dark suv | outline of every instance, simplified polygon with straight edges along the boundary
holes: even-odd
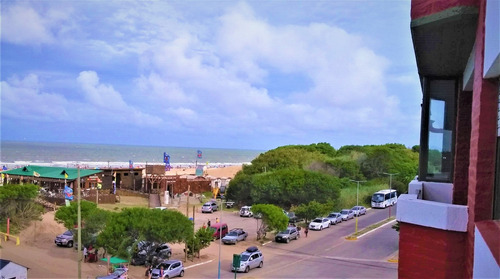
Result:
[[[132,255],[131,262],[132,265],[145,265],[143,264],[151,265],[149,264],[155,265],[162,261],[167,260],[171,257],[172,253],[171,247],[167,243],[159,244],[154,242],[144,241],[140,241],[137,245],[137,251]]]
[[[279,232],[275,237],[275,241],[278,242],[284,242],[288,243],[292,240],[296,240],[296,239],[300,238],[300,233],[297,227],[289,226],[286,230]]]

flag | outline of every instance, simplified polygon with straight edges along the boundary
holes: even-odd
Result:
[[[199,150],[197,152],[197,156],[200,160],[202,157],[202,152],[203,151]]]
[[[130,159],[129,161],[129,168],[132,169],[133,169],[133,163]]]
[[[40,174],[35,171],[33,171],[33,176],[36,177],[40,177]]]
[[[2,170],[7,170],[7,167],[4,165],[3,164]]]
[[[68,175],[65,171],[64,176],[66,180],[68,177]]]

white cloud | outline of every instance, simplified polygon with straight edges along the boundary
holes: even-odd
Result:
[[[56,8],[48,8],[45,10],[37,9],[28,2],[20,1],[9,3],[2,3],[2,40],[16,44],[23,45],[33,45],[52,44],[56,43],[60,35],[70,31],[72,24],[70,21],[72,9],[68,9],[60,10]]]
[[[20,119],[34,121],[47,121],[51,122],[65,119],[70,116],[69,103],[63,96],[43,91],[43,87],[40,83],[37,75],[30,74],[21,79],[15,76],[6,81],[1,82],[2,115],[16,119]]]

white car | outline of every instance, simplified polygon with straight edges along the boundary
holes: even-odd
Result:
[[[366,208],[363,206],[355,206],[351,209],[354,213],[354,217],[355,216],[365,215],[366,213]]]
[[[354,211],[349,209],[344,209],[340,211],[341,216],[344,221],[351,219],[355,218],[354,217]]]
[[[325,228],[329,228],[330,226],[330,221],[328,218],[320,217],[322,218],[317,218],[310,222],[309,227],[309,229],[314,230],[321,230]]]
[[[252,211],[251,210],[251,206],[243,206],[240,210],[240,217],[252,217],[253,215]]]

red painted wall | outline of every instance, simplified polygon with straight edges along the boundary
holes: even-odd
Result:
[[[465,246],[467,237],[467,233],[448,231],[426,227],[400,222],[399,257],[399,263],[398,268],[399,278],[464,278],[466,273],[464,264],[465,260]]]
[[[420,18],[426,16],[441,12],[450,8],[464,6],[479,6],[478,3],[482,0],[412,0],[411,5],[411,18],[412,20]]]

